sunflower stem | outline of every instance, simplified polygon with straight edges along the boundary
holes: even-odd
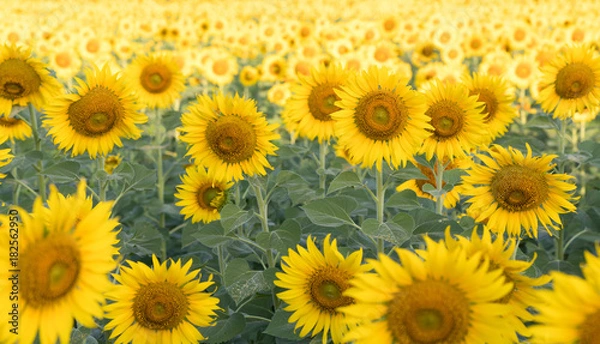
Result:
[[[564,238],[565,240],[564,228],[558,230],[558,235],[556,241],[556,259],[561,261],[564,260]]]
[[[99,189],[99,194],[100,201],[106,201],[106,194],[108,183],[108,179],[102,180],[101,181],[99,176],[96,178],[98,179]],[[100,157],[96,159],[97,163],[97,170],[98,172],[104,170],[105,160],[105,156],[100,156]]]
[[[325,195],[326,177],[325,171],[326,165],[326,158],[328,151],[328,143],[326,142],[321,142],[319,146],[319,168],[318,172],[319,178],[319,188],[323,190],[323,195]]]
[[[376,173],[376,200],[377,220],[380,226],[384,223],[385,196],[386,187],[383,180],[383,170],[382,166],[378,166]],[[384,240],[381,238],[377,238],[377,253],[384,253]]]
[[[221,277],[222,284],[225,285],[224,277],[225,271],[225,262],[223,253],[223,249],[222,245],[218,245],[220,246],[217,246],[217,252],[218,260],[219,270]]]
[[[21,185],[17,183],[15,185],[14,183],[13,196],[13,205],[17,205],[19,204],[19,200],[21,189]],[[16,156],[17,147],[16,143],[13,140],[11,143],[11,150],[12,154]],[[12,176],[16,179],[17,177],[17,168],[13,167],[11,171]]]
[[[443,181],[444,165],[442,161],[439,157],[436,157],[436,165],[433,172],[434,172],[436,183],[436,189],[437,193],[436,202],[436,214],[443,215],[444,202],[443,185]]]
[[[28,104],[28,108],[30,116],[32,132],[35,146],[35,149],[41,153],[41,139],[39,136],[39,131],[37,119],[33,105],[30,101]],[[44,177],[42,173],[43,165],[41,160],[36,163],[36,167],[38,174],[38,180],[39,194],[42,198],[42,202],[46,202],[46,182]]]
[[[164,205],[164,189],[165,183],[163,169],[163,159],[162,145],[164,138],[162,124],[162,116],[158,108],[155,108],[154,121],[155,119],[155,133],[157,156],[156,162],[157,168],[157,190],[159,202],[161,206],[159,223],[161,228],[165,228],[165,215],[162,209]]]

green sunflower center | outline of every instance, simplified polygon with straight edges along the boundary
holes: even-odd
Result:
[[[470,311],[468,302],[463,293],[445,281],[429,281],[419,282],[401,289],[390,303],[388,309],[387,322],[396,342],[401,343],[461,343],[468,333]]]
[[[595,87],[595,77],[594,72],[591,67],[583,63],[571,63],[562,68],[557,74],[555,84],[556,92],[559,97],[566,99],[572,99],[584,97]]]
[[[589,314],[580,326],[579,333],[580,331],[580,339],[579,343],[584,344],[592,344],[597,342],[600,337],[600,329],[597,324],[600,323],[600,311],[596,311],[595,313]]]
[[[395,138],[403,132],[408,118],[408,110],[402,101],[393,92],[386,90],[373,91],[360,98],[355,110],[354,120],[357,127],[364,135],[373,140],[379,140],[386,141]]]
[[[21,277],[21,291],[24,299],[31,307],[38,308],[55,302],[69,293],[77,282],[81,266],[81,256],[74,239],[70,236],[62,234],[54,234],[30,245],[25,250],[20,259]]]
[[[143,68],[140,77],[140,82],[143,88],[147,91],[155,94],[164,92],[168,90],[172,82],[172,74],[169,68],[163,64],[157,63],[152,63]]]
[[[17,58],[11,58],[0,63],[0,97],[11,100],[25,97],[34,92],[38,91],[41,85],[41,78],[33,67],[25,61]]]
[[[462,128],[464,124],[464,112],[458,104],[452,101],[442,100],[430,106],[425,114],[431,118],[431,124],[434,128],[434,136],[440,141],[455,138]]]
[[[229,115],[220,117],[216,120],[208,125],[206,129],[206,139],[208,145],[214,153],[226,163],[238,163],[250,159],[254,154],[257,144],[257,137],[253,126],[242,118],[235,115]]]
[[[330,114],[341,109],[333,104],[340,99],[335,93],[334,90],[335,85],[329,84],[322,84],[314,87],[311,92],[308,98],[308,105],[311,115],[316,119],[322,121],[332,121]]]
[[[524,166],[513,165],[511,166],[506,166],[497,171],[491,182],[491,191],[494,198],[501,207],[511,212],[527,211],[539,207],[547,198],[549,188],[543,173]]]
[[[492,90],[484,88],[478,88],[470,91],[470,96],[477,95],[478,97],[478,101],[484,103],[484,107],[482,113],[485,114],[484,122],[487,123],[494,119],[496,113],[499,105],[499,101]]]
[[[343,296],[343,293],[349,286],[348,282],[351,276],[346,272],[335,267],[327,266],[314,272],[310,278],[310,282],[308,286],[309,292],[312,300],[320,310],[328,313],[335,314],[338,307],[345,306],[353,303],[354,301],[351,297]]]
[[[139,325],[147,329],[160,331],[174,329],[184,320],[189,306],[189,302],[186,296],[183,292],[180,287],[172,283],[166,282],[160,282],[156,283],[152,283],[141,286],[134,299],[133,306],[133,315]]]
[[[215,209],[220,210],[226,201],[226,195],[223,190],[217,187],[211,186],[211,184],[207,184],[199,188],[197,195],[198,204],[201,208],[206,209]]]
[[[124,109],[118,97],[110,90],[103,86],[97,86],[79,99],[70,105],[67,112],[71,125],[76,132],[84,136],[93,137],[100,136],[110,131],[117,123],[123,115]]]

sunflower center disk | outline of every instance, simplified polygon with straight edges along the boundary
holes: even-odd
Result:
[[[582,63],[571,63],[560,70],[557,75],[555,83],[556,92],[561,98],[568,99],[573,99],[583,97],[587,95],[591,91],[594,86],[595,80],[594,71],[589,66]]]
[[[0,97],[11,100],[27,96],[33,92],[35,92],[41,87],[41,79],[40,77],[33,67],[23,60],[13,58],[0,63]]]
[[[110,131],[121,117],[124,111],[118,97],[106,87],[100,86],[92,89],[80,99],[70,105],[67,111],[71,125],[75,131],[84,136],[95,137],[106,133]]]
[[[461,130],[464,124],[463,117],[463,111],[455,102],[445,101],[441,101],[434,104],[425,112],[431,119],[431,123],[434,128],[434,134],[437,138],[439,140],[449,139],[455,137]]]
[[[143,88],[147,91],[151,93],[161,93],[169,89],[172,81],[172,76],[171,72],[167,66],[160,64],[152,64],[145,67],[142,71],[140,78],[140,82]]]
[[[220,209],[225,202],[225,196],[223,191],[219,188],[213,187],[209,184],[208,184],[200,188],[198,192],[198,202],[199,206],[205,209]]]
[[[308,105],[311,115],[316,119],[322,121],[332,121],[330,114],[341,109],[333,104],[340,99],[334,92],[334,85],[328,84],[322,84],[314,87],[308,99]]]
[[[580,343],[595,343],[600,336],[600,329],[597,325],[600,321],[600,311],[596,311],[596,312],[589,315],[587,317],[583,323],[580,327]]]
[[[360,99],[356,107],[354,118],[356,124],[358,128],[364,135],[373,140],[378,140],[387,141],[399,135],[403,130],[408,119],[408,110],[398,97],[390,91],[384,90],[371,92]]]
[[[169,330],[178,326],[180,322],[184,320],[187,312],[189,303],[186,296],[179,287],[172,283],[163,282],[153,283],[142,286],[134,299],[133,310],[136,321],[142,326],[148,329],[155,330]]]
[[[507,166],[498,171],[491,181],[491,190],[492,194],[501,207],[511,212],[525,211],[537,208],[547,199],[548,193],[548,185],[542,173],[523,166]]]
[[[257,138],[253,126],[242,118],[235,115],[228,115],[219,118],[215,121],[209,124],[206,129],[206,136],[207,142],[212,151],[220,158],[227,163],[238,163],[250,159],[253,155],[255,151],[257,143]]]
[[[31,307],[38,308],[50,304],[57,301],[68,293],[76,283],[80,270],[81,258],[75,242],[70,236],[58,234],[50,236],[27,247],[20,260],[22,277],[21,282],[21,287],[23,298]]]
[[[309,290],[313,302],[316,303],[321,310],[332,314],[336,313],[336,309],[339,307],[348,305],[354,302],[352,298],[342,295],[345,290],[349,287],[348,282],[351,276],[335,267],[328,266],[316,272],[310,278]]]
[[[389,305],[388,310],[388,324],[396,342],[403,343],[458,343],[463,341],[468,332],[470,311],[468,302],[462,293],[452,285],[442,281],[424,281],[405,287],[399,291]]]
[[[17,125],[22,122],[22,120],[8,117],[0,117],[0,126],[5,127],[12,127]]]
[[[478,95],[478,102],[484,102],[484,107],[482,113],[485,114],[484,121],[486,123],[490,122],[494,118],[498,108],[499,102],[495,95],[491,90],[483,88],[479,88],[474,90],[470,92],[469,96]]]

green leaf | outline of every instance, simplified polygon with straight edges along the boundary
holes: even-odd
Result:
[[[468,173],[464,170],[459,168],[455,169],[453,169],[444,171],[443,176],[442,176],[444,181],[448,184],[452,185],[453,186],[457,184],[461,181],[462,176],[466,175]]]
[[[191,234],[194,238],[204,245],[209,247],[214,248],[227,242],[233,239],[224,235],[224,230],[220,222],[221,221],[214,221],[202,226],[197,226],[193,234]]]
[[[362,231],[370,237],[378,239],[382,239],[388,242],[395,244],[396,246],[400,246],[410,238],[409,232],[401,226],[396,223],[392,222],[381,223],[380,225],[376,219],[368,219],[363,222],[362,227]]]
[[[162,123],[165,128],[167,131],[172,130],[180,126],[181,126],[181,113],[177,111],[171,110],[162,114]]]
[[[409,164],[406,167],[395,170],[389,176],[395,180],[403,181],[415,179],[427,179],[427,177],[416,167]]]
[[[328,193],[329,194],[335,191],[350,187],[360,187],[363,185],[360,179],[357,174],[353,171],[344,171],[336,177],[333,180],[330,184],[329,188]]]
[[[266,250],[270,249],[274,249],[279,253],[286,254],[289,248],[293,248],[300,242],[301,234],[301,228],[298,222],[292,219],[286,219],[279,229],[273,231],[268,233],[266,232],[262,232],[257,235],[256,240],[257,244]]]
[[[48,176],[54,181],[59,182],[66,182],[74,180],[79,179],[79,174],[80,166],[79,162],[67,160],[58,163],[47,167],[42,170],[41,174]]]
[[[246,325],[246,321],[244,316],[240,313],[232,313],[228,319],[218,320],[213,326],[209,327],[201,328],[201,332],[207,339],[203,342],[211,344],[227,342],[239,334],[243,331]]]
[[[252,217],[253,215],[247,211],[240,209],[237,205],[231,204],[226,204],[219,213],[221,217],[220,221],[224,229],[226,234],[248,222]]]
[[[459,232],[463,232],[462,231],[456,222],[448,220],[445,216],[439,215],[434,212],[427,209],[422,208],[418,209],[411,213],[415,221],[416,227],[413,232],[413,234],[420,234],[436,232],[443,232],[448,225],[456,227],[458,226],[460,230]]]
[[[249,297],[252,296],[261,291],[269,290],[272,287],[268,284],[262,271],[250,271],[247,261],[240,258],[236,258],[229,262],[225,271],[224,278],[226,289],[229,295],[234,301],[237,304]]]
[[[131,164],[127,162],[122,162],[115,168],[112,174],[108,176],[109,181],[110,180],[124,180],[128,183],[131,183],[135,175],[134,169],[133,168]]]
[[[394,194],[385,202],[385,207],[398,208],[402,210],[410,211],[421,207],[420,203],[419,203],[415,192],[411,190],[404,190]]]
[[[315,200],[302,207],[305,212],[312,223],[326,227],[338,227],[344,224],[356,226],[356,225],[349,215],[351,211],[357,208],[358,204],[354,199],[347,197],[331,197],[331,198]]]
[[[273,316],[270,323],[264,331],[264,333],[275,337],[280,338],[291,340],[300,340],[301,338],[294,331],[295,323],[289,323],[288,320],[291,314],[285,311],[278,309]]]
[[[133,171],[134,175],[131,181],[128,186],[129,189],[137,190],[154,189],[156,186],[156,178],[157,180],[156,172],[145,167],[145,166],[138,164],[132,164]]]
[[[557,128],[556,123],[549,118],[551,117],[545,116],[536,116],[529,120],[528,120],[525,126],[527,128],[535,128],[548,129]]]
[[[122,231],[118,234],[121,238],[120,242],[123,243],[124,248],[121,253],[125,254],[129,251],[141,256],[156,254],[160,252],[164,239],[162,235],[154,225],[148,222],[139,222],[135,224],[130,232]]]
[[[292,171],[284,170],[277,175],[276,182],[277,186],[283,187],[288,190],[288,195],[294,205],[303,203],[311,200],[317,197],[316,191],[312,189],[309,183],[305,180],[298,174]]]

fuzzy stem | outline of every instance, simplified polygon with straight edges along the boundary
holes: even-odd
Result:
[[[436,167],[434,167],[434,175],[435,175],[437,195],[436,200],[436,213],[442,216],[444,207],[443,182],[444,165],[442,161],[439,157],[436,157]]]
[[[383,180],[383,168],[380,166],[382,168],[378,168],[376,172],[376,199],[377,221],[381,226],[384,222],[385,196],[386,187]],[[378,237],[377,242],[377,253],[384,253],[384,240]]]
[[[32,132],[35,146],[36,150],[41,152],[41,139],[39,136],[39,129],[34,107],[33,107],[32,103],[28,103],[28,107],[30,116]],[[45,178],[42,174],[43,165],[41,160],[36,163],[36,169],[38,173],[38,181],[39,193],[42,199],[42,203],[46,201],[46,182]]]
[[[158,197],[161,207],[164,205],[164,189],[165,183],[163,169],[163,156],[162,145],[164,138],[162,130],[162,115],[157,107],[154,114],[155,134],[155,144],[157,152],[156,164],[157,168],[157,191]],[[161,209],[161,213],[159,222],[161,228],[165,228],[165,215]]]
[[[325,171],[326,165],[326,158],[328,150],[328,143],[326,142],[321,142],[319,146],[319,168],[318,172],[319,176],[319,188],[323,190],[325,195],[326,177]]]
[[[106,201],[106,193],[108,184],[108,180],[101,181],[98,177],[99,189],[99,195],[100,201]],[[100,171],[104,170],[105,160],[105,156],[101,156],[95,160],[97,160],[97,170]]]

